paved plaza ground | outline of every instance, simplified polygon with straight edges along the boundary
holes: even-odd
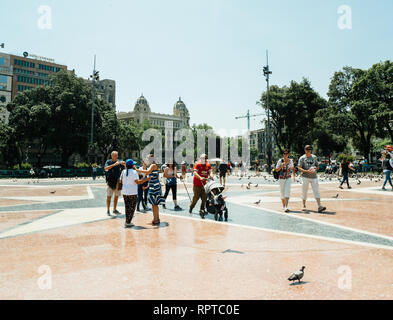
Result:
[[[339,190],[337,180],[321,179],[320,188],[323,204],[328,207],[326,212],[318,214],[316,204],[309,190],[308,212],[302,212],[300,182],[292,186],[291,213],[282,212],[277,183],[261,177],[242,178],[230,177],[225,191],[229,213],[229,222],[216,222],[212,215],[202,221],[198,215],[199,203],[191,216],[188,212],[189,199],[183,184],[179,183],[179,203],[185,211],[174,212],[170,194],[167,201],[167,210],[161,210],[161,224],[158,228],[151,225],[152,213],[138,213],[134,219],[135,227],[124,230],[124,215],[108,218],[105,207],[106,186],[103,179],[58,179],[34,181],[30,180],[0,180],[0,299],[274,299],[393,299],[393,190],[381,191],[382,181],[363,179],[360,185],[351,180],[353,190]],[[304,279],[301,283],[292,285],[286,278],[302,266],[306,266]],[[50,287],[40,287],[41,277],[50,274]],[[124,214],[124,204],[120,199],[119,210]],[[191,184],[187,183],[188,192],[192,190]],[[250,180],[250,189],[245,188]]]

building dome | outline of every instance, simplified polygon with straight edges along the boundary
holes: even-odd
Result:
[[[138,99],[135,105],[134,110],[134,111],[139,112],[150,112],[150,109],[149,104],[146,99],[142,94]]]
[[[189,117],[189,113],[187,108],[185,104],[181,99],[179,96],[179,100],[175,103],[173,111],[174,115],[177,116],[185,117]]]

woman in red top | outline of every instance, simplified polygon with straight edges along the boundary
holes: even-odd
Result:
[[[204,189],[204,186],[209,177],[213,178],[213,174],[211,166],[207,161],[207,154],[201,154],[200,161],[195,164],[193,171],[194,175],[193,184],[193,192],[194,194],[193,199],[190,205],[189,212],[191,214],[193,209],[196,205],[199,199],[201,199],[200,215],[203,220],[206,214],[205,207],[207,196]]]

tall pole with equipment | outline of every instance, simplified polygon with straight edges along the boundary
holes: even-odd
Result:
[[[99,71],[96,70],[96,54],[94,57],[94,66],[93,73],[90,77],[92,80],[92,103],[91,122],[90,142],[90,152],[91,160],[89,161],[93,162],[94,156],[94,146],[93,148],[94,142],[94,114],[95,94],[95,82],[100,80],[99,79]]]
[[[263,72],[266,79],[267,85],[267,99],[266,103],[267,113],[267,126],[266,130],[267,144],[267,148],[268,166],[268,170],[269,174],[271,172],[272,156],[271,134],[270,119],[270,103],[269,88],[270,90],[269,84],[269,80],[270,76],[272,73],[269,68],[268,54],[267,50],[266,53],[267,65],[263,67]]]

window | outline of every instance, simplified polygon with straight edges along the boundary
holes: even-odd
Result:
[[[7,89],[7,77],[5,76],[0,76],[0,89],[4,90]]]
[[[0,66],[3,66],[4,64],[4,58],[2,57],[0,57]]]

